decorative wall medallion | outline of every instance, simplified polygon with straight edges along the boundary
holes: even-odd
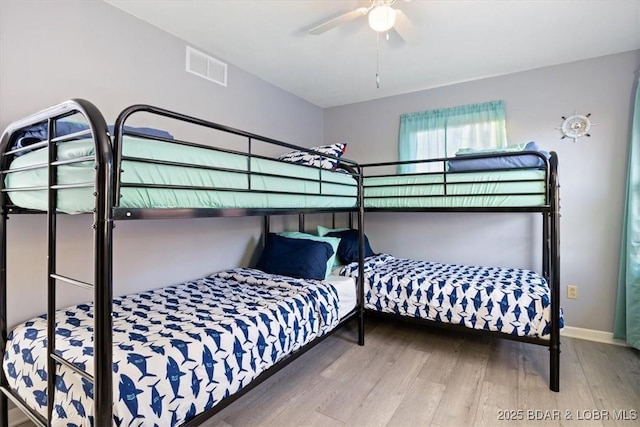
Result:
[[[586,136],[590,137],[589,131],[594,124],[590,122],[590,113],[585,115],[578,114],[576,110],[575,114],[568,117],[562,117],[563,121],[562,125],[558,129],[563,133],[562,139],[567,138],[571,138],[575,143],[581,136]]]

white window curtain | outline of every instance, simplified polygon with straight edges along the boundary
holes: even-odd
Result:
[[[503,100],[488,102],[406,114],[401,115],[400,122],[399,147],[399,161],[453,157],[460,148],[480,149],[501,148],[507,146],[504,106]],[[443,171],[444,162],[399,165],[398,173],[404,173],[434,171]]]

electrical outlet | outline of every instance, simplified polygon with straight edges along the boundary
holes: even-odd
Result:
[[[578,287],[575,285],[568,285],[567,288],[567,298],[570,299],[577,299],[578,297]]]

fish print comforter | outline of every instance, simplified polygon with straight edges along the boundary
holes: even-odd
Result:
[[[494,331],[521,336],[549,338],[551,330],[551,316],[550,289],[545,279],[533,271],[521,269],[457,265],[397,258],[387,254],[380,254],[368,258],[365,263],[364,302],[367,309],[407,316],[463,325],[469,328]],[[344,267],[339,274],[358,277],[358,263],[353,263]],[[565,324],[561,314],[561,327]]]
[[[267,274],[253,269],[235,269],[217,273],[201,280],[113,299],[113,342],[114,426],[174,426],[185,422],[241,389],[262,372],[288,354],[338,325],[337,294],[334,286],[318,281],[306,281]],[[30,406],[46,417],[47,393],[46,347],[47,343],[45,315],[16,327],[9,335],[3,366],[10,386]],[[57,312],[56,353],[93,374],[93,304],[80,304]],[[53,426],[93,426],[93,384],[64,366],[58,366],[53,421]]]

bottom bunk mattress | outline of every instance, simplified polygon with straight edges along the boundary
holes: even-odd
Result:
[[[114,395],[113,400],[114,426],[174,426],[185,422],[243,388],[263,371],[307,343],[333,329],[339,323],[338,290],[327,282],[296,279],[268,274],[252,269],[233,269],[182,284],[113,299],[113,379]],[[47,391],[46,321],[43,315],[17,327],[10,333],[4,357],[4,370],[10,388],[30,406],[46,417]],[[56,353],[89,372],[93,373],[93,306],[88,303],[57,311]],[[65,366],[57,366],[56,391],[52,424],[58,426],[92,426],[93,394],[92,384]]]
[[[550,289],[545,279],[533,271],[509,268],[466,266],[397,258],[387,254],[380,254],[367,258],[365,263],[364,298],[365,309],[436,321],[463,325],[468,328],[501,332],[513,335],[548,339],[551,331],[551,308]],[[358,277],[358,263],[353,263],[344,267],[339,274]],[[564,323],[561,315],[560,327]]]

